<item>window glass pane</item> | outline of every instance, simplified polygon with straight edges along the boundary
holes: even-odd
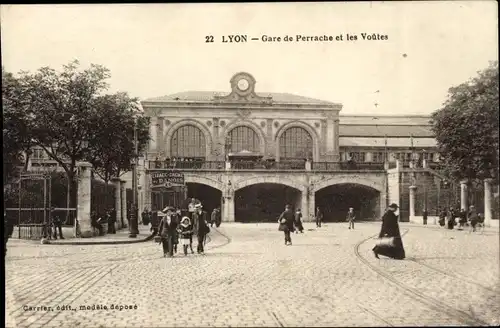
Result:
[[[190,125],[186,125],[177,129],[174,133],[171,140],[171,157],[188,158],[205,158],[206,152],[206,146],[205,137],[203,133],[200,129],[195,126]]]
[[[230,152],[236,153],[244,150],[256,153],[260,153],[260,141],[258,136],[256,132],[252,129],[248,127],[244,126],[240,126],[233,129],[229,132],[228,148]]]
[[[293,127],[286,130],[281,136],[279,142],[279,148],[280,158],[285,159],[305,159],[307,158],[312,159],[313,152],[313,147],[312,138],[308,132],[304,129],[299,127]]]

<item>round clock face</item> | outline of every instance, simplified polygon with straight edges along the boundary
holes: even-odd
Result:
[[[249,85],[248,81],[245,79],[240,79],[237,84],[238,88],[242,91],[244,91],[248,89]]]

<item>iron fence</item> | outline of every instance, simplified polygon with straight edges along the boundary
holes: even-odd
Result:
[[[262,161],[240,160],[231,160],[231,170],[305,170],[305,161],[281,161],[277,162],[269,161]]]

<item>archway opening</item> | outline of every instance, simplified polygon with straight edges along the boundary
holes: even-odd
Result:
[[[263,183],[249,186],[240,189],[235,192],[235,221],[247,223],[252,222],[277,222],[279,216],[283,211],[286,204],[290,204],[295,210],[301,207],[301,192],[294,188],[279,184]]]
[[[219,190],[210,186],[198,183],[186,183],[187,187],[187,199],[195,198],[199,200],[202,204],[205,211],[209,214],[210,216],[214,208],[221,207],[222,210],[222,192]],[[186,206],[187,209],[187,203]]]
[[[379,217],[380,213],[380,207],[379,203],[380,197],[380,192],[375,189],[359,184],[346,183],[344,184],[337,184],[326,187],[316,192],[315,197],[315,204],[323,213],[325,222],[342,222],[346,220],[347,212],[351,206],[354,210],[357,221],[364,221],[373,220]]]

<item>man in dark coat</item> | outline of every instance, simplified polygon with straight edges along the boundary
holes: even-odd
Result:
[[[373,249],[374,254],[376,258],[379,258],[378,255],[383,255],[391,258],[398,259],[405,259],[405,251],[403,245],[398,222],[398,218],[394,212],[398,210],[398,205],[393,203],[389,207],[385,213],[382,218],[382,225],[381,230],[379,234],[379,238],[392,237],[393,239],[393,245],[376,245]]]
[[[423,225],[427,225],[428,217],[428,213],[427,209],[424,209],[423,212]]]
[[[285,209],[280,216],[278,221],[279,223],[284,225],[285,245],[292,245],[291,235],[294,231],[294,214],[291,209],[291,205],[286,205]]]
[[[11,219],[9,219],[5,211],[4,214],[4,258],[6,255],[7,251],[7,247],[6,247],[8,240],[11,236],[13,232],[14,226],[14,225]]]
[[[321,225],[323,218],[323,214],[320,209],[321,208],[317,207],[316,212],[315,218],[316,222],[316,226],[319,227],[321,227]]]
[[[218,207],[213,211],[212,216],[212,220],[216,227],[219,227],[221,223],[221,211],[220,207]]]
[[[177,230],[177,221],[174,215],[174,209],[171,207],[167,207],[161,212],[165,213],[159,225],[159,235],[161,236],[161,240],[163,249],[164,257],[172,257],[173,255],[174,240]]]
[[[54,227],[54,233],[53,237],[57,240],[57,232],[59,232],[59,237],[60,239],[64,239],[62,231],[62,224],[63,222],[61,217],[53,211],[52,212],[51,214],[52,218],[52,223]]]
[[[198,244],[197,249],[198,254],[204,254],[205,252],[204,243],[205,245],[205,239],[210,229],[208,226],[207,217],[207,212],[203,211],[203,206],[200,204],[196,204],[195,208],[195,212],[193,214],[193,233],[197,236],[198,240]]]

